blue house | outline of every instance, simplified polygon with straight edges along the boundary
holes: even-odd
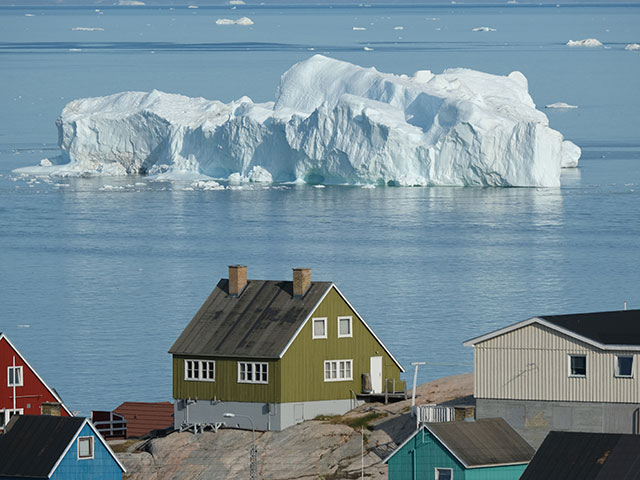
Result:
[[[11,479],[31,480],[40,479],[71,480],[121,480],[125,469],[111,449],[88,419],[79,417],[37,416],[29,416],[15,415],[6,426],[4,432],[0,437],[0,480]]]
[[[501,418],[479,420],[474,422],[455,422],[427,423],[415,432],[392,453],[382,461],[388,464],[388,480],[518,480],[534,454],[533,448],[525,441]]]

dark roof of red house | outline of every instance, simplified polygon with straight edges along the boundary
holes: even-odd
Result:
[[[124,417],[126,421],[128,438],[144,436],[152,431],[164,429],[173,426],[173,414],[174,410],[172,402],[124,402],[113,411]]]
[[[552,431],[547,436],[526,469],[521,476],[521,480],[600,480],[613,479],[636,480],[640,479],[640,435]]]

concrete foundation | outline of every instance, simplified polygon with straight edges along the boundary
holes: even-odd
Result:
[[[502,417],[529,443],[537,449],[540,445],[550,430],[564,431],[639,434],[640,405],[636,404],[538,401],[486,399],[476,398],[476,418],[483,418]]]
[[[223,424],[228,427],[246,429],[252,429],[251,421],[245,417],[252,418],[256,431],[278,431],[306,420],[311,420],[320,415],[341,415],[365,402],[352,399],[325,401],[289,403],[220,402],[209,400],[177,399],[174,403],[174,427],[178,429],[189,424]],[[224,413],[234,413],[236,417],[224,417]]]

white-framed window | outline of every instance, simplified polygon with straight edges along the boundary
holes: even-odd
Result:
[[[615,355],[615,376],[618,377],[633,378],[633,355]]]
[[[260,362],[238,362],[238,383],[247,383],[268,384],[268,363]]]
[[[328,337],[327,332],[327,317],[322,317],[318,318],[312,318],[312,329],[313,327],[312,336],[313,339],[325,339]]]
[[[324,378],[325,382],[334,381],[345,381],[352,380],[352,372],[353,368],[352,366],[353,360],[330,360],[328,361],[324,361]]]
[[[77,444],[77,449],[78,459],[94,459],[94,437],[90,436],[85,437],[78,437]]]
[[[587,362],[586,355],[569,355],[569,377],[586,377],[587,373]]]
[[[17,414],[21,415],[25,412],[24,411],[23,409],[0,409],[0,428],[3,428],[9,421],[13,416]]]
[[[211,360],[206,360],[184,359],[185,380],[194,381],[206,381],[215,382],[215,361]]]
[[[453,480],[453,469],[449,468],[435,468],[435,480]]]
[[[23,386],[23,366],[8,366],[7,369],[7,386],[12,387],[14,386],[19,387]]]
[[[338,322],[338,338],[348,337],[352,337],[352,316],[339,316],[337,320]]]

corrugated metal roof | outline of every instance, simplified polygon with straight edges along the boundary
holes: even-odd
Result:
[[[127,433],[127,438],[132,438],[144,436],[152,431],[164,429],[173,426],[173,404],[169,402],[124,402],[113,411],[126,419]]]
[[[623,310],[619,311],[543,316],[539,317],[555,325],[605,345],[640,345],[640,310]]]
[[[27,415],[23,416],[15,416],[8,424],[4,434],[0,435],[0,477],[10,476],[38,478],[47,478],[49,473],[81,427],[86,418],[78,417],[35,416]]]
[[[228,296],[228,279],[222,279],[170,349],[168,353],[201,356],[243,357],[260,358],[277,358],[302,324],[331,286],[331,282],[313,282],[303,297],[294,297],[292,281],[249,280],[245,288],[239,297]]]
[[[480,419],[473,422],[460,421],[456,422],[429,423],[424,426],[466,467],[470,468],[483,466],[526,463],[530,461],[536,451],[502,418],[491,418],[489,419]]]
[[[640,436],[628,434],[616,434],[573,432],[558,432],[554,431],[549,433],[522,475],[521,480],[543,479],[548,480],[603,480],[607,479],[634,480],[640,479]]]

